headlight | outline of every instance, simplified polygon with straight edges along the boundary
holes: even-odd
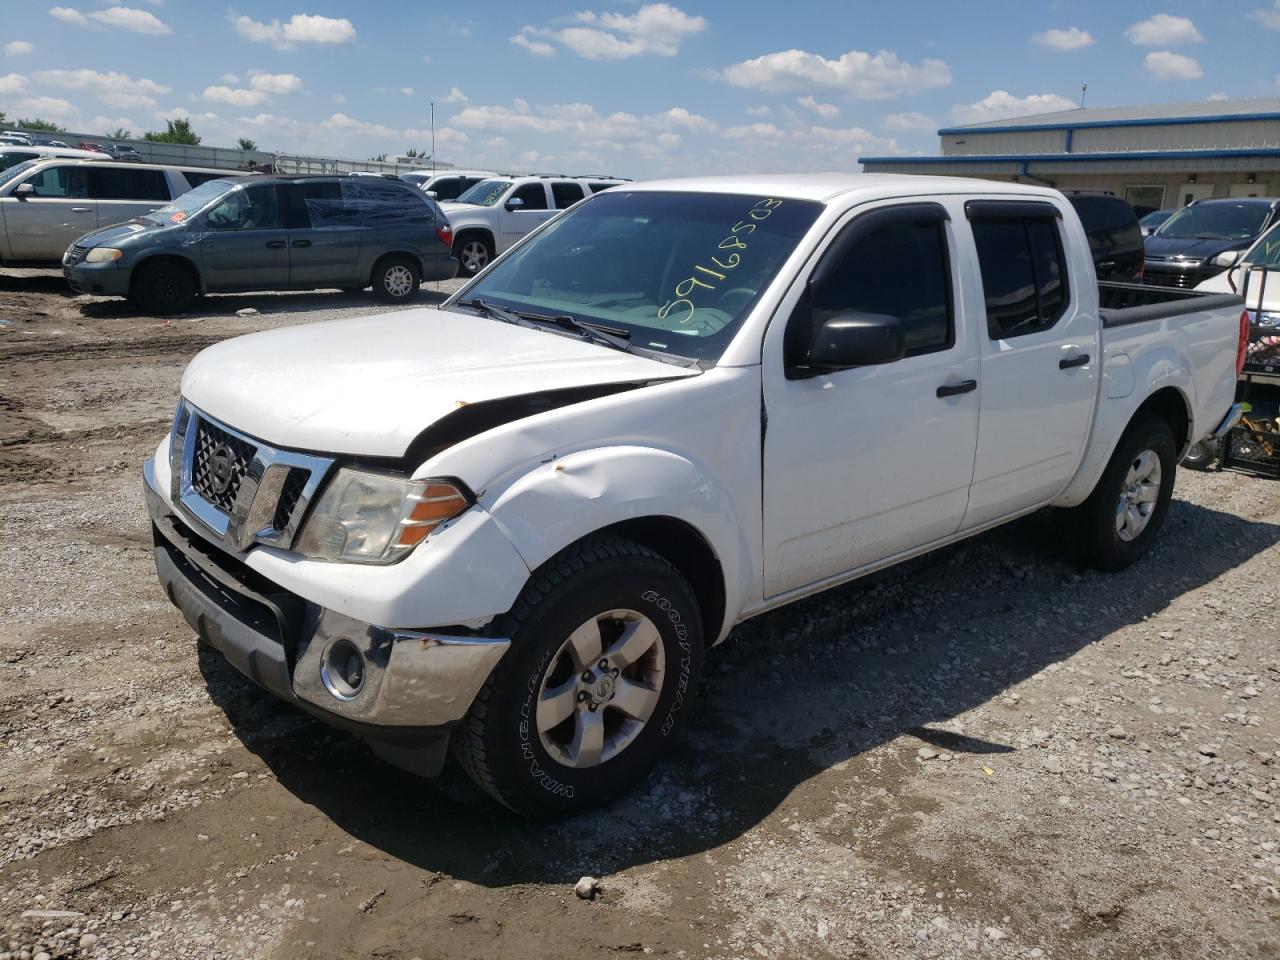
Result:
[[[116,261],[123,257],[123,251],[119,249],[106,247],[97,247],[91,249],[85,257],[85,262],[90,263],[103,263]]]
[[[441,480],[413,480],[351,468],[342,468],[328,485],[306,521],[294,549],[306,556],[321,559],[374,564],[388,564],[399,560],[441,524],[469,508],[471,501],[467,493],[450,482]]]

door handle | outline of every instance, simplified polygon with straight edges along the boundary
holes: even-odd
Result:
[[[273,249],[278,249],[285,248],[287,244],[282,240],[274,240],[265,242],[266,248]]]
[[[82,213],[88,212],[92,212],[92,207],[70,207],[71,212]]]
[[[294,240],[292,246],[296,248],[301,248],[310,247],[313,243],[309,240]]]
[[[1082,354],[1072,358],[1064,358],[1059,361],[1059,368],[1064,370],[1085,365],[1089,363],[1091,358],[1089,354]]]
[[[937,398],[946,398],[963,394],[976,390],[978,381],[970,379],[954,384],[950,384],[939,386],[936,391]]]

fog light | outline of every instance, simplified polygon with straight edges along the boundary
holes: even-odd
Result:
[[[346,701],[352,700],[358,695],[364,679],[365,665],[361,653],[349,640],[339,639],[329,646],[323,657],[320,670],[322,683],[329,693],[339,700]]]

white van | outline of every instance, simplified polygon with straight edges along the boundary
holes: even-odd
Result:
[[[210,180],[247,175],[240,171],[82,159],[35,159],[18,164],[0,173],[0,264],[57,264],[67,247],[85,233],[150,213],[164,206],[183,193]]]
[[[0,178],[4,178],[4,171],[26,161],[41,159],[107,159],[104,154],[92,151],[68,147],[34,146],[7,144],[9,145],[0,145]]]

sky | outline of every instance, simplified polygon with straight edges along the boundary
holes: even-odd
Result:
[[[0,108],[10,118],[41,116],[79,132],[163,130],[165,118],[188,117],[205,144],[226,147],[247,136],[261,149],[358,159],[431,147],[431,102],[438,159],[470,167],[645,177],[751,171],[856,170],[859,155],[933,154],[939,127],[1077,107],[1086,82],[1088,107],[1280,95],[1280,0],[1175,0],[1159,3],[1136,0],[997,0],[649,2],[622,0],[410,4],[256,0],[241,7],[208,0],[7,0],[0,36]]]

